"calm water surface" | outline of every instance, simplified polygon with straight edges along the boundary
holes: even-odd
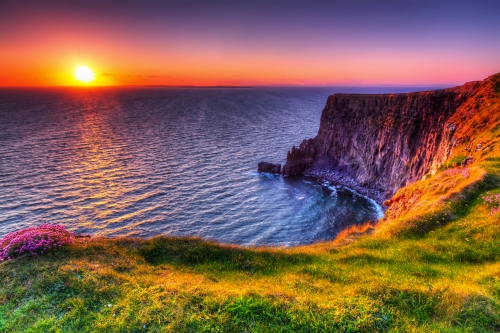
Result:
[[[12,231],[42,223],[61,223],[76,232],[95,235],[144,237],[162,234],[198,236],[223,242],[244,245],[270,245],[289,246],[331,239],[345,226],[380,218],[381,210],[376,204],[345,189],[320,184],[314,179],[302,177],[288,179],[254,172],[259,161],[284,162],[287,150],[317,133],[321,111],[328,95],[334,92],[331,88],[271,88],[203,89],[160,88],[24,89],[0,89],[0,237]]]

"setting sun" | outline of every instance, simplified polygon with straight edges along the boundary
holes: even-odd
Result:
[[[75,78],[79,81],[86,83],[88,83],[94,81],[95,77],[94,73],[86,66],[78,66],[77,70],[75,72]]]

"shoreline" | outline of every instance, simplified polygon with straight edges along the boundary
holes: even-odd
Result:
[[[375,201],[384,211],[387,207],[383,204],[386,199],[383,193],[379,190],[366,188],[359,185],[357,181],[350,177],[338,172],[330,170],[323,170],[316,168],[310,168],[305,170],[302,174],[305,176],[309,176],[320,180],[324,182],[328,182],[334,185],[338,185],[343,186],[358,193],[367,197]]]

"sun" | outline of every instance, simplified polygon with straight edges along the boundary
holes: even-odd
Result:
[[[83,82],[84,83],[88,83],[94,81],[95,77],[94,73],[86,66],[78,66],[78,67],[75,72],[75,78],[79,81]]]

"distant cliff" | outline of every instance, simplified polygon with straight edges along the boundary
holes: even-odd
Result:
[[[318,134],[314,138],[303,141],[298,148],[293,147],[288,153],[287,160],[282,169],[283,176],[297,175],[312,170],[330,170],[350,177],[363,187],[381,190],[387,199],[400,188],[421,178],[428,173],[434,173],[450,155],[453,148],[463,139],[469,140],[463,129],[472,125],[467,123],[473,113],[471,100],[476,99],[496,89],[498,74],[480,82],[471,82],[462,86],[448,89],[413,93],[368,95],[364,94],[335,94],[330,96],[322,113]]]

